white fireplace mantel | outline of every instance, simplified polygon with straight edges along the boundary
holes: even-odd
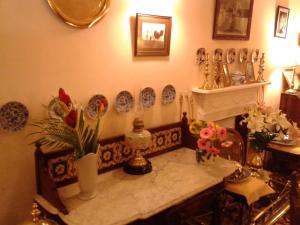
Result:
[[[196,100],[197,119],[209,121],[215,121],[222,120],[227,118],[234,117],[243,113],[246,107],[255,104],[257,99],[257,92],[258,88],[267,85],[271,82],[260,82],[262,83],[243,84],[245,85],[233,86],[210,90],[206,90],[197,88],[193,88],[192,91]]]

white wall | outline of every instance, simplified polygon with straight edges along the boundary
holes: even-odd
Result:
[[[113,108],[114,98],[118,92],[125,89],[138,94],[139,89],[146,86],[151,86],[156,90],[158,99],[154,107],[144,112],[144,119],[147,127],[151,127],[177,121],[179,117],[179,109],[178,98],[175,105],[161,106],[159,99],[162,88],[167,84],[173,84],[179,93],[188,91],[193,87],[200,86],[201,76],[199,68],[195,63],[195,52],[200,47],[207,47],[210,51],[218,47],[225,49],[230,47],[239,48],[243,47],[258,48],[267,52],[266,75],[273,83],[267,90],[267,98],[271,104],[277,106],[281,86],[276,66],[271,60],[271,53],[278,56],[276,46],[286,46],[293,42],[292,36],[296,33],[296,20],[299,25],[300,4],[295,0],[285,1],[283,5],[291,7],[291,18],[294,28],[290,22],[288,39],[278,39],[273,37],[274,21],[277,1],[273,0],[263,0],[255,1],[254,6],[250,41],[222,41],[212,40],[213,15],[214,11],[214,0],[163,0],[112,0],[109,13],[95,26],[90,29],[75,29],[63,23],[50,9],[46,1],[25,0],[0,1],[0,105],[12,100],[21,101],[27,106],[30,112],[30,121],[46,116],[46,111],[41,104],[48,104],[52,96],[56,95],[59,87],[63,87],[75,99],[85,104],[93,94],[98,93],[105,95],[109,100],[110,104],[109,111],[104,117],[102,123],[102,138],[127,132],[131,129],[131,123],[134,116],[134,112],[118,115]],[[29,213],[35,189],[33,152],[35,148],[28,146],[29,140],[26,136],[31,130],[28,125],[23,131],[9,134],[4,132],[0,132],[0,149],[1,153],[0,162],[0,224],[15,224],[25,218]],[[133,37],[130,31],[134,29],[131,18],[136,12],[172,16],[173,20],[170,57],[154,57],[136,58],[132,56]]]

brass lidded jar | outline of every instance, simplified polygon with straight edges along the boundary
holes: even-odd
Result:
[[[134,156],[128,161],[124,167],[124,171],[130,174],[141,175],[139,174],[144,174],[148,173],[152,171],[152,167],[151,162],[143,157],[140,150],[144,150],[150,147],[152,142],[151,133],[148,131],[144,129],[144,125],[143,120],[139,118],[135,118],[133,122],[133,130],[127,134],[125,136],[125,141],[133,151],[134,152]]]

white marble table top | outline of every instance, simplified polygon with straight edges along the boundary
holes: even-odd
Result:
[[[165,209],[199,193],[223,181],[223,178],[231,174],[236,168],[233,162],[217,157],[214,162],[209,162],[200,164],[196,163],[195,152],[186,148],[182,148],[177,150],[151,158],[153,168],[152,172],[145,175],[130,175],[125,173],[121,168],[99,175],[97,179],[98,189],[98,195],[92,200],[84,201],[77,198],[79,191],[76,183],[59,189],[59,194],[63,202],[71,213],[64,215],[60,214],[60,216],[67,224],[82,225],[117,225],[126,224],[137,219],[147,218]]]

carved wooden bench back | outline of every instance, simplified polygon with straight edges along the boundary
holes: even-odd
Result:
[[[63,186],[71,183],[76,182],[76,165],[72,153],[72,149],[68,149],[41,154],[47,167],[48,172],[55,183],[57,187]],[[100,141],[100,150],[98,164],[99,174],[121,166],[132,157],[133,154],[132,149],[127,146],[124,140],[124,135],[123,135],[103,140]],[[157,128],[149,129],[152,134],[152,146],[141,153],[146,157],[150,157],[172,150],[182,147],[182,131],[181,127],[182,123],[175,123]]]

